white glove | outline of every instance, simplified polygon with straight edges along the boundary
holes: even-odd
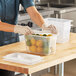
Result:
[[[58,33],[57,28],[53,25],[49,25],[51,26],[45,27],[48,25],[44,23],[42,26],[42,29],[45,30],[50,30],[51,33],[56,34]]]
[[[16,25],[14,29],[14,32],[17,33],[27,35],[33,34],[34,33],[31,28],[27,27],[29,26],[24,26]]]

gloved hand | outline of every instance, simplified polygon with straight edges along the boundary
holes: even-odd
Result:
[[[48,27],[51,32],[51,33],[55,34],[59,33],[58,32],[57,28],[53,25],[51,25]]]
[[[27,35],[35,34],[34,33],[31,28],[27,27],[29,26],[24,26],[16,25],[14,28],[14,32],[17,33]]]
[[[59,33],[58,32],[57,28],[53,25],[51,25],[47,27],[45,26],[48,26],[44,23],[42,26],[42,29],[45,30],[50,30],[51,33],[55,34]]]

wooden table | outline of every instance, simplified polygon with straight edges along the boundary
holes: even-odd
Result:
[[[28,74],[26,75],[31,76],[31,74],[47,68],[54,66],[58,64],[60,64],[59,67],[60,70],[59,75],[62,76],[64,75],[64,69],[62,67],[65,65],[63,63],[71,60],[76,58],[76,34],[72,33],[71,32],[70,41],[69,42],[62,44],[57,44],[57,49],[56,54],[47,56],[42,56],[44,57],[44,61],[34,65],[29,66],[27,65],[16,63],[11,62],[7,61],[4,61],[2,57],[8,54],[16,52],[25,52],[26,48],[25,42],[20,42],[4,46],[0,47],[0,69],[3,69],[13,71]]]

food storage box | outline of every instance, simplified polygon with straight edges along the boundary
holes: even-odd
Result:
[[[48,25],[52,25],[56,26],[56,27],[58,30],[57,43],[64,43],[69,41],[69,38],[71,26],[72,24],[71,25],[72,20],[63,19],[53,18],[46,18],[45,21],[46,25],[47,23],[46,27],[50,26]]]
[[[53,35],[49,33],[45,33],[45,34],[42,33],[38,34],[40,33],[32,35],[25,36],[26,38],[26,45],[28,46],[29,52],[36,54],[47,55],[52,54],[56,52],[56,42],[57,36],[55,35]]]

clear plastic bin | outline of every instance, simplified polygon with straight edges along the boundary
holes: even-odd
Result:
[[[45,27],[49,27],[47,26],[52,25],[56,26],[56,27],[58,30],[57,43],[64,43],[69,41],[70,30],[72,25],[72,24],[70,23],[74,21],[65,19],[51,18],[45,18],[45,23],[48,25]]]
[[[51,35],[50,37],[48,33],[47,35],[49,36],[42,36],[38,35],[40,36],[36,35],[31,35],[25,36],[26,38],[26,44],[28,47],[29,51],[27,51],[35,54],[46,55],[52,54],[56,52],[56,44],[57,36],[55,35]],[[41,35],[42,35],[42,34],[41,33]]]

